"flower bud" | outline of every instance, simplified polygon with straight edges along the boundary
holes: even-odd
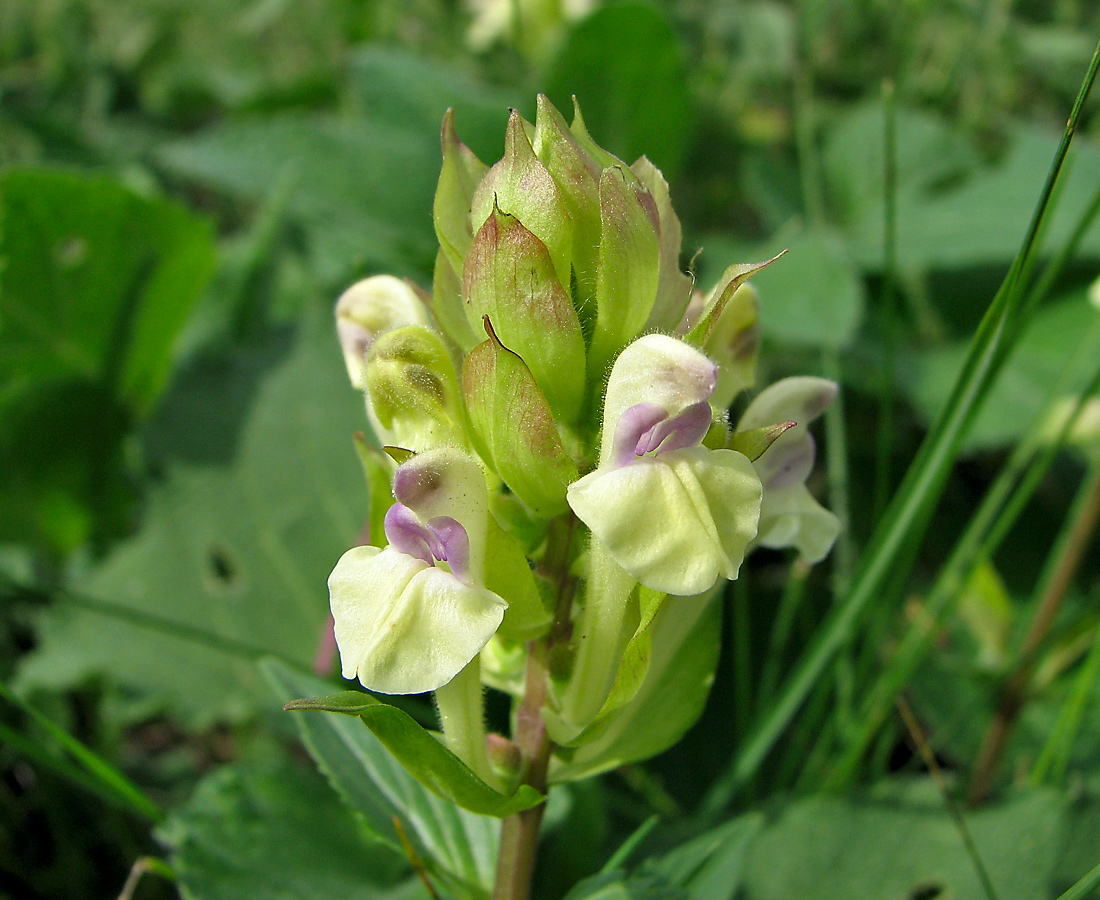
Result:
[[[375,342],[368,356],[365,379],[368,389],[368,413],[377,436],[381,442],[419,451],[445,445],[465,446],[465,440],[458,400],[456,377],[449,353],[438,335],[424,326],[412,325],[386,332]]]
[[[426,307],[417,294],[407,283],[388,275],[378,275],[360,281],[348,288],[339,298],[335,309],[337,332],[352,385],[359,390],[365,389],[365,370],[367,354],[377,338],[385,332],[404,325],[431,326]]]

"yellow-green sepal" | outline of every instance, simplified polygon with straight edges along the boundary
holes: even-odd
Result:
[[[583,398],[585,374],[585,348],[580,323],[567,290],[557,278],[551,257],[544,243],[518,219],[495,207],[478,231],[465,261],[463,298],[469,322],[478,329],[487,315],[502,343],[522,357],[556,418],[570,423],[577,418]]]
[[[469,352],[463,367],[463,390],[471,424],[491,466],[512,491],[538,515],[547,518],[566,511],[566,489],[578,476],[576,465],[564,450],[550,407],[524,360],[501,343],[487,318],[484,323],[490,338]]]

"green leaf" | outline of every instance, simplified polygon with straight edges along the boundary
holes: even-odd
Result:
[[[732,900],[743,884],[747,854],[764,823],[764,816],[758,813],[750,813],[734,819],[678,847],[661,857],[647,860],[640,871],[658,876],[669,884],[686,888],[689,900]]]
[[[596,142],[629,162],[645,154],[669,176],[680,168],[690,134],[692,104],[677,37],[665,15],[653,4],[621,1],[598,9],[579,23],[569,35],[551,67],[547,94],[559,109],[568,109],[570,96],[576,94]]]
[[[436,131],[410,130],[407,125],[373,118],[335,118],[331,116],[284,113],[259,119],[231,122],[193,137],[167,144],[158,151],[158,161],[173,173],[249,201],[260,201],[276,181],[290,176],[296,182],[288,200],[288,214],[305,229],[312,264],[323,281],[348,281],[354,272],[372,268],[396,269],[402,274],[429,272],[437,248],[430,217],[440,151]]]
[[[883,783],[857,799],[814,797],[795,802],[761,833],[750,850],[744,896],[750,900],[848,897],[872,900],[915,896],[921,890],[939,889],[938,897],[979,898],[985,896],[973,862],[933,780],[899,780]],[[1036,791],[1018,794],[1002,804],[967,813],[967,825],[1001,900],[1050,896],[1050,878],[1063,835],[1066,802],[1051,791]]]
[[[924,193],[899,192],[897,212],[897,261],[901,270],[942,269],[1006,263],[1013,257],[1027,225],[1058,139],[1057,134],[1035,126],[1019,125],[1011,131],[1009,149],[994,166],[981,170],[955,189],[937,191],[932,183]],[[1096,189],[1095,173],[1100,167],[1100,150],[1081,141],[1072,151],[1070,168],[1061,187],[1058,213],[1045,236],[1045,246],[1056,248],[1065,243],[1073,226],[1084,211]],[[881,267],[884,258],[882,209],[869,209],[848,231],[849,245],[861,266],[873,270]],[[1093,228],[1081,243],[1081,255],[1093,258],[1100,256],[1100,232]]]
[[[252,896],[266,900],[302,900],[314,897],[335,897],[374,900],[425,897],[425,891],[417,879],[409,877],[409,865],[396,848],[365,839],[352,813],[344,807],[323,780],[305,766],[269,749],[263,754],[219,769],[204,778],[188,801],[158,830],[158,837],[171,848],[171,859],[183,897],[189,900],[228,900]]]
[[[705,259],[730,258],[768,259],[785,249],[790,251],[753,276],[752,284],[760,293],[760,325],[763,336],[779,342],[841,349],[851,343],[860,324],[866,300],[862,276],[851,260],[847,246],[839,233],[827,228],[806,228],[794,223],[785,228],[776,238],[761,246],[750,247],[732,246],[720,241],[709,242]]]
[[[364,481],[349,434],[364,419],[361,396],[350,388],[327,309],[306,318],[294,351],[258,384],[255,402],[244,416],[233,462],[228,466],[169,461],[165,480],[150,491],[142,529],[73,585],[77,594],[98,600],[95,610],[67,602],[57,603],[43,615],[39,647],[24,660],[17,682],[23,687],[66,687],[101,673],[198,727],[220,720],[243,718],[270,699],[251,661],[263,655],[278,655],[308,667],[329,625],[325,580],[342,551],[354,543],[368,512]],[[240,386],[214,382],[210,391],[178,397],[183,409],[166,419],[189,429]]]
[[[413,778],[366,726],[352,717],[337,715],[297,715],[293,717],[306,746],[339,795],[357,812],[378,836],[392,835],[392,816],[396,814],[405,822],[408,835],[423,851],[424,858],[466,889],[464,896],[487,896],[493,883],[500,827],[498,819],[472,814],[435,795]],[[281,699],[328,691],[332,686],[322,680],[298,674],[272,660],[264,664],[264,672]]]
[[[648,631],[652,644],[648,668],[642,685],[631,701],[604,721],[604,732],[596,740],[579,746],[569,760],[551,770],[552,781],[576,780],[654,756],[676,743],[701,715],[713,681],[720,646],[721,604],[713,599],[670,597],[665,600]]]
[[[453,108],[455,125],[463,141],[481,158],[492,161],[500,157],[509,108],[530,109],[531,97],[520,91],[488,85],[470,76],[467,72],[394,47],[376,45],[364,48],[351,61],[350,70],[354,88],[372,117],[436,135],[447,108]]]
[[[366,692],[347,691],[321,698],[292,700],[284,706],[288,710],[316,710],[359,717],[383,744],[420,783],[439,796],[477,814],[503,818],[542,803],[546,798],[528,785],[521,785],[514,796],[505,796],[488,786],[448,749],[402,710],[384,703]]]
[[[687,900],[688,895],[683,889],[667,885],[657,878],[649,876],[635,876],[627,877],[623,872],[614,871],[589,877],[580,882],[566,895],[565,900]]]
[[[967,432],[964,448],[968,451],[1004,446],[1019,438],[1035,419],[1047,401],[1052,384],[1056,383],[1071,360],[1080,337],[1088,333],[1098,315],[1081,291],[1081,295],[1056,302],[1032,315],[1024,332]],[[966,354],[966,344],[956,343],[928,351],[915,359],[915,370],[898,381],[910,394],[920,411],[931,420],[946,401]],[[1076,372],[1068,386],[1070,390],[1081,390],[1096,361],[1078,355]]]
[[[523,359],[500,343],[490,329],[490,339],[477,346],[467,355],[463,369],[463,389],[473,428],[483,443],[493,467],[514,493],[537,513],[548,517],[566,509],[566,489],[577,477],[576,466],[565,451],[548,404]]]
[[[211,228],[180,205],[165,200],[141,197],[114,182],[51,170],[9,169],[0,176],[0,205],[7,223],[0,233],[0,384],[6,389],[13,379],[81,379],[103,385],[138,412],[145,412],[160,393],[171,370],[173,344],[214,264]]]

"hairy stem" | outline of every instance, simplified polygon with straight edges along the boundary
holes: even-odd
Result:
[[[548,735],[542,713],[547,697],[550,652],[558,644],[570,640],[570,611],[575,583],[569,572],[576,519],[570,514],[551,523],[548,546],[541,574],[557,585],[555,620],[548,636],[528,644],[528,660],[524,700],[516,712],[516,722],[513,740],[521,755],[525,783],[542,793],[547,791],[547,773],[553,745]],[[495,884],[491,900],[529,900],[542,819],[546,804],[541,805],[506,818],[502,823]]]

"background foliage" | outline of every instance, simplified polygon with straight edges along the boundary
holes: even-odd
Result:
[[[531,118],[538,90],[566,110],[576,93],[595,140],[629,161],[644,152],[667,174],[685,230],[685,253],[706,288],[728,263],[792,252],[754,279],[764,299],[764,379],[814,371],[843,382],[844,413],[827,426],[817,489],[851,524],[833,559],[809,574],[778,553],[760,553],[729,594],[722,662],[705,716],[680,746],[653,761],[554,792],[536,889],[539,898],[906,897],[1055,897],[1099,861],[1099,553],[1091,530],[1033,670],[990,800],[968,815],[969,846],[945,799],[964,785],[1049,573],[1049,555],[1084,473],[1097,471],[1098,439],[1082,429],[1057,457],[998,554],[968,575],[903,689],[920,723],[920,738],[892,713],[846,770],[875,679],[924,612],[931,584],[1015,444],[1042,441],[1034,418],[1090,381],[1097,343],[1077,349],[1098,318],[1086,295],[1100,262],[1100,228],[1084,232],[1072,261],[1057,273],[973,424],[910,579],[872,605],[775,750],[734,797],[729,790],[731,754],[759,723],[849,577],[853,559],[952,384],[975,326],[1017,250],[1100,27],[1100,10],[1084,0],[605,2],[573,20],[547,2],[520,29],[491,34],[491,4],[440,0],[10,0],[0,7],[0,675],[0,898],[116,896],[136,859],[162,858],[134,896],[426,898],[393,820],[442,893],[477,897],[491,878],[496,822],[451,810],[404,775],[356,720],[278,712],[288,697],[334,691],[323,655],[326,573],[363,527],[368,499],[350,433],[365,427],[360,400],[348,386],[330,322],[332,300],[354,278],[385,270],[428,285],[436,248],[431,219],[442,113],[453,106],[460,135],[484,161],[499,157],[509,105]],[[1100,120],[1090,102],[1043,242],[1051,258],[1087,214],[1100,180]],[[927,739],[950,783],[941,792],[914,746]],[[894,241],[883,213],[889,195],[896,205]],[[408,711],[430,723],[433,711],[413,700]]]

